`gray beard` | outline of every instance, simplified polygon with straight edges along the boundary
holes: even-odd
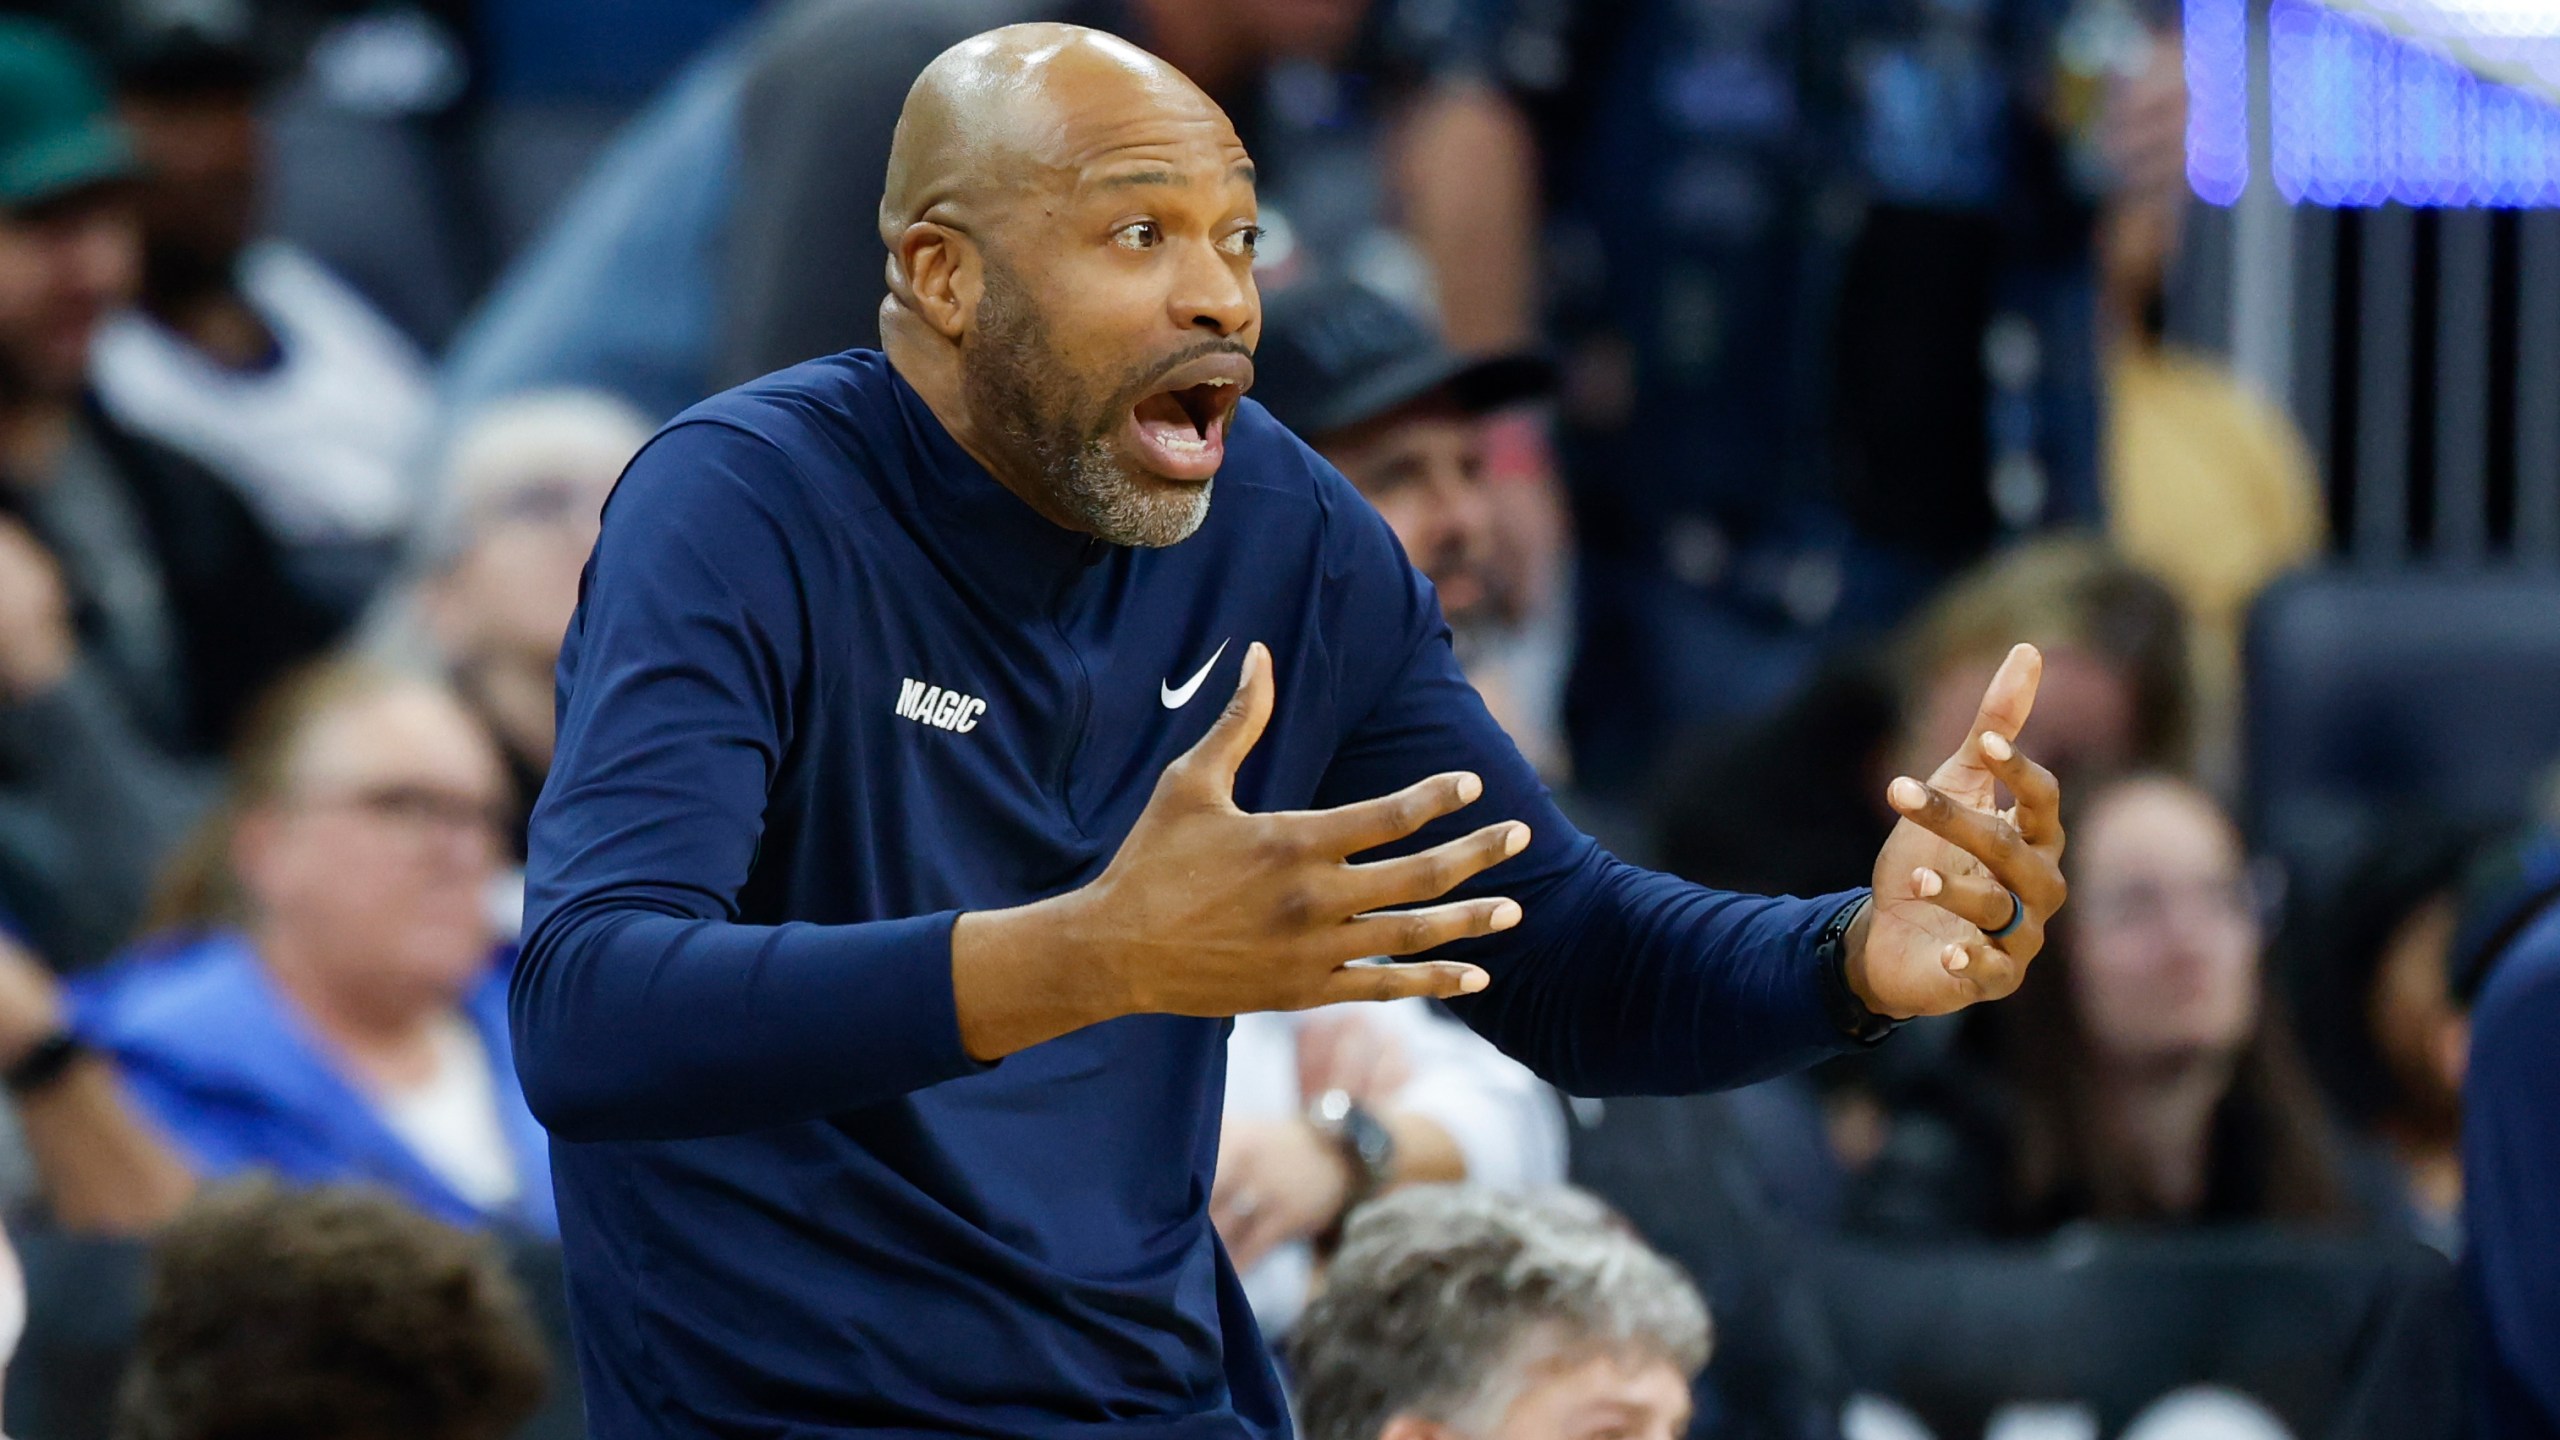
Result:
[[[1191,486],[1149,479],[1116,459],[1105,438],[1124,418],[1112,413],[1100,431],[1069,439],[1082,425],[1038,382],[1053,352],[1042,317],[1010,270],[990,259],[981,319],[983,351],[962,375],[973,413],[992,425],[1014,455],[1025,463],[1052,504],[1076,526],[1111,544],[1158,549],[1190,538],[1207,518],[1213,481]]]
[[[1162,483],[1152,484],[1116,463],[1101,440],[1091,441],[1047,468],[1044,479],[1058,504],[1086,530],[1108,543],[1128,547],[1159,548],[1179,543],[1194,534],[1206,520],[1215,478],[1193,487]]]

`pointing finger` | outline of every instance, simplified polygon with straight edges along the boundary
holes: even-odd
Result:
[[[1236,774],[1263,732],[1275,704],[1269,650],[1258,641],[1250,644],[1241,662],[1238,687],[1211,727],[1176,764],[1212,786],[1219,799],[1231,799]]]
[[[2035,645],[2020,643],[2010,650],[1987,688],[1972,729],[1975,736],[1987,731],[2014,740],[2031,715],[2041,677],[2042,657]]]

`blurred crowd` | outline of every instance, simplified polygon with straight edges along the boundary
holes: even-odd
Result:
[[[2532,1256],[2560,1109],[2529,1057],[2560,1039],[2515,1004],[2473,1068],[2474,1012],[2560,966],[2560,846],[2520,794],[2510,825],[2409,816],[2329,884],[2301,886],[2241,826],[2247,615],[2266,586],[2329,550],[2320,479],[2294,423],[2168,324],[2187,211],[2180,17],[2150,0],[11,0],[0,12],[0,1069],[11,1097],[0,1175],[35,1305],[84,1303],[80,1244],[156,1247],[127,1374],[91,1420],[20,1366],[8,1395],[20,1435],[491,1437],[515,1433],[572,1374],[510,1266],[556,1238],[545,1141],[516,1088],[504,1013],[526,819],[552,753],[553,666],[611,485],[658,424],[720,386],[877,337],[877,203],[892,123],[913,73],[959,37],[1014,19],[1065,18],[1121,32],[1181,66],[1234,114],[1262,173],[1264,325],[1254,394],[1374,501],[1438,592],[1472,679],[1577,820],[1627,856],[1715,886],[1813,895],[1869,883],[1891,777],[1953,750],[2007,647],[2039,644],[2045,680],[2023,743],[2065,780],[2072,898],[2021,994],[1798,1077],[1694,1101],[1563,1097],[1425,1001],[1244,1018],[1235,1025],[1213,1215],[1315,1438],[2456,1435],[2476,1347],[2506,1414],[2560,1421],[2560,1383],[2499,1317],[2560,1314],[2550,1267],[2472,1265],[2485,1336],[2463,1347],[2451,1262],[2491,1244]],[[2326,1390],[2248,1399],[2129,1352],[2228,1316],[2136,1266],[2122,1292],[2168,1311],[2039,1342],[2106,1352],[2127,1376],[2047,1391],[2043,1430],[1955,1420],[1894,1381],[2021,1290],[1947,1283],[1923,1258],[2040,1256],[2091,1235],[2289,1238],[2379,1286],[2451,1350],[2355,1331]],[[1860,1286],[1939,1286],[1937,1328],[1841,1313]],[[2335,1296],[2264,1316],[2273,1332],[2338,1329]],[[2474,1170],[2505,1185],[2465,1197],[2466,1083]]]

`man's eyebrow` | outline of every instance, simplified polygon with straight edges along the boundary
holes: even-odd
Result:
[[[1254,164],[1249,160],[1240,160],[1231,165],[1229,173],[1231,177],[1240,179],[1250,186],[1258,183],[1258,173]]]

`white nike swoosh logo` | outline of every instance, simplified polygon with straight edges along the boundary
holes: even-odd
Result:
[[[1160,685],[1161,704],[1168,710],[1180,709],[1191,700],[1222,656],[1227,644],[1232,642],[1230,637],[1221,643],[1208,662],[1182,685],[1178,689],[1167,682]]]

